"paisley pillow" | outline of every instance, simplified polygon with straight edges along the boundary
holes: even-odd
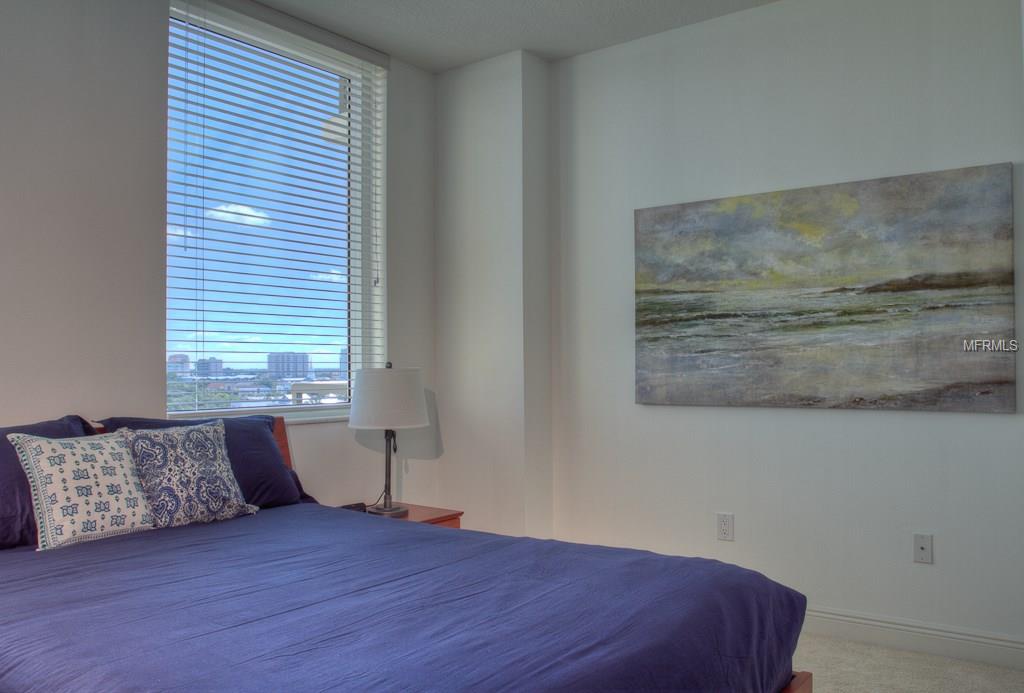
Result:
[[[153,528],[149,505],[125,442],[120,435],[114,434],[65,439],[54,439],[12,432],[7,437],[13,446],[28,479],[37,529],[38,549],[43,550]]]
[[[125,441],[133,458],[152,513],[155,526],[159,528],[224,520],[255,513],[259,508],[246,503],[231,466],[226,449],[223,420],[205,424],[152,430],[121,429],[118,433]]]

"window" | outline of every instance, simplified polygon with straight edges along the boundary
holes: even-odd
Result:
[[[384,68],[210,4],[172,5],[170,21],[168,98],[166,360],[168,413],[339,407],[348,404],[350,375],[354,369],[382,364],[384,354],[383,163]]]

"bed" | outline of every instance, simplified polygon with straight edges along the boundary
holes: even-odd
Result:
[[[647,552],[502,536],[400,521],[303,502],[228,521],[132,534],[42,553],[25,548],[0,551],[0,691],[256,691],[381,689],[455,691],[554,690],[810,691],[810,674],[792,675],[791,658],[804,619],[805,597],[752,571],[712,560],[663,556]]]

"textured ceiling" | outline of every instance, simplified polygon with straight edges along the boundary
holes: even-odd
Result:
[[[516,50],[525,49],[547,59],[563,58],[767,3],[772,0],[259,0],[264,4],[382,51],[414,65],[437,72]]]

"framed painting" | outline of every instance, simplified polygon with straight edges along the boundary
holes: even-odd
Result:
[[[639,209],[635,213],[636,401],[644,404],[899,409],[1003,413],[1015,411],[1015,358],[1012,165],[1007,163]]]

